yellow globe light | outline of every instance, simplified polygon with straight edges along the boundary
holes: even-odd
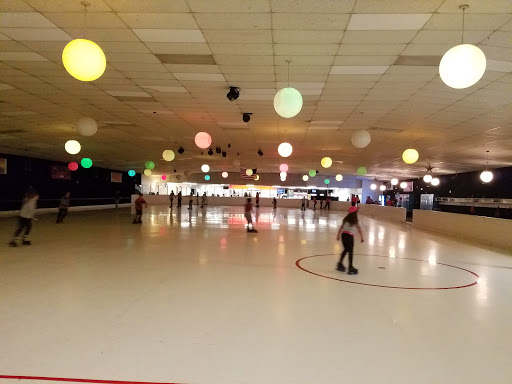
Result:
[[[62,53],[62,60],[65,68],[70,75],[81,81],[93,81],[102,76],[106,68],[106,58],[104,53],[98,45],[92,41],[84,39],[75,39],[67,44]]]
[[[255,178],[256,181],[259,181],[260,177],[259,175],[256,175]]]
[[[163,159],[166,161],[170,162],[170,161],[174,160],[175,156],[175,153],[171,150],[164,150],[162,154]]]
[[[321,163],[322,167],[327,168],[331,167],[333,162],[332,163],[332,159],[329,157],[324,157],[323,159],[322,157]]]
[[[146,169],[145,168],[144,173],[146,176],[150,176],[152,175],[152,171],[150,169]]]
[[[403,161],[408,164],[412,164],[416,162],[419,158],[419,153],[414,149],[408,149],[404,151],[402,157]]]
[[[246,171],[246,175],[248,176],[252,176],[253,174],[253,170],[251,169],[247,169]]]

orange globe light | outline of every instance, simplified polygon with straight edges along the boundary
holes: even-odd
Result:
[[[200,132],[196,134],[195,139],[195,143],[199,148],[204,149],[209,148],[212,142],[212,138],[211,137],[208,133],[204,132]]]

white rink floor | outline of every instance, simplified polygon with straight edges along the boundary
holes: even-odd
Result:
[[[334,239],[343,213],[278,209],[275,216],[269,208],[260,209],[256,234],[245,233],[242,208],[210,207],[202,211],[195,206],[192,213],[151,206],[143,217],[143,225],[132,225],[129,210],[73,213],[63,225],[54,225],[55,215],[42,215],[34,225],[32,247],[0,248],[0,375],[15,375],[114,380],[211,384],[391,383],[396,384],[512,383],[512,257],[504,253],[417,230],[407,225],[384,223],[361,217],[366,243],[357,242],[355,264],[361,274],[352,277],[333,270],[341,247]],[[0,220],[0,239],[5,245],[15,226],[15,218]],[[474,284],[477,278],[466,269],[480,276],[478,284],[459,289],[396,289],[356,284],[350,282],[407,288],[447,288]],[[318,276],[297,268],[296,260],[312,255],[324,255],[301,260],[300,265]],[[0,379],[1,384],[17,381]]]

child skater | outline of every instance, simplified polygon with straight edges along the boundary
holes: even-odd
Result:
[[[359,223],[357,214],[358,208],[354,206],[349,208],[348,213],[343,220],[337,235],[338,242],[341,238],[344,248],[337,266],[337,270],[343,272],[347,271],[342,261],[348,252],[349,256],[349,260],[348,275],[358,275],[358,270],[353,265],[353,257],[354,239],[356,228],[361,238],[361,243],[364,242],[363,234]]]
[[[274,196],[272,203],[273,205],[273,209],[276,210],[277,208],[277,200]]]
[[[254,227],[252,219],[252,215],[253,207],[251,202],[252,200],[251,198],[247,198],[247,202],[245,205],[245,214],[244,214],[247,221],[247,232],[253,233],[257,233],[257,231]]]
[[[57,224],[62,223],[64,219],[67,215],[70,204],[70,192],[66,192],[60,200],[58,214],[56,222]]]
[[[147,204],[144,198],[143,199],[143,194],[141,191],[139,194],[139,199],[138,197],[135,201],[135,205],[136,215],[134,219],[133,224],[142,224],[141,218],[143,211],[143,206],[144,204],[147,209]]]
[[[306,209],[306,200],[304,196],[301,201],[301,211],[305,211]]]
[[[191,191],[189,198],[189,204],[188,209],[191,210],[192,210],[194,196],[193,195]]]
[[[31,241],[27,239],[32,227],[32,223],[37,207],[37,200],[39,199],[39,195],[35,191],[31,190],[25,196],[23,200],[22,205],[18,217],[18,224],[13,237],[8,246],[15,247],[18,245],[17,242],[22,231],[24,231],[22,238],[22,245],[31,245]]]

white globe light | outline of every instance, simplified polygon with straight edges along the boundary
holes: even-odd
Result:
[[[488,182],[492,181],[493,177],[493,173],[491,171],[485,170],[487,171],[483,171],[480,175],[480,179],[485,183],[489,183]]]
[[[343,180],[343,176],[341,174],[337,174],[335,177],[336,181],[338,181],[338,182]]]
[[[303,175],[302,179],[304,179],[302,180],[306,182],[310,179],[309,178],[307,175]]]
[[[417,161],[419,157],[419,153],[414,149],[406,149],[403,153],[402,158],[404,162],[408,164],[412,164],[416,162]]]
[[[205,164],[204,163],[201,167],[202,172],[206,173],[209,172],[210,168],[209,165]]]
[[[395,186],[396,185],[398,185],[399,181],[398,179],[394,178],[391,180],[391,184]]]
[[[252,176],[253,174],[253,170],[251,169],[247,169],[246,171],[246,175],[248,176]]]
[[[482,50],[475,46],[470,44],[462,44],[454,47],[447,51],[443,56],[440,63],[439,68],[440,77],[445,84],[452,88],[459,89],[467,88],[473,85],[480,80],[484,73],[486,68],[486,58]]]
[[[81,149],[81,146],[79,142],[75,140],[68,140],[65,144],[65,148],[66,152],[73,155],[79,153]]]
[[[407,182],[403,181],[405,182],[401,182],[400,185],[401,188],[404,189],[407,187]]]
[[[374,183],[372,183],[370,187],[372,191],[373,190],[376,190],[377,189],[377,185]]]
[[[364,148],[369,145],[369,144],[371,140],[371,135],[369,131],[365,130],[358,130],[352,133],[351,141],[354,147],[359,148]]]
[[[286,177],[287,175],[287,173],[285,172],[280,172],[280,177],[283,178],[281,177]]]
[[[294,88],[288,87],[279,90],[276,94],[274,98],[274,107],[277,113],[282,117],[286,118],[290,118],[296,116],[300,112],[302,108],[303,102],[302,96],[299,91]]]
[[[433,178],[432,175],[428,174],[427,174],[423,177],[423,181],[427,183],[430,183],[431,182]]]
[[[68,73],[75,78],[81,81],[92,81],[97,79],[102,76],[106,68],[106,58],[104,53],[100,47],[95,43],[89,40],[83,39],[75,39],[67,44],[62,53],[62,58],[63,64]]]
[[[77,123],[77,129],[81,136],[93,136],[97,131],[98,126],[95,120],[89,117],[85,117],[80,119]]]
[[[162,156],[164,160],[169,162],[173,160],[174,160],[175,156],[174,152],[171,150],[164,150],[162,154]]]
[[[227,178],[228,176],[228,172],[222,172],[222,176],[223,178]]]
[[[284,182],[285,180],[286,182],[286,177],[281,177],[280,180]]]
[[[385,185],[381,185],[380,188],[381,191],[385,191],[386,190],[386,186]]]
[[[431,185],[436,186],[437,186],[441,183],[440,182],[439,178],[433,178],[431,181]]]
[[[279,155],[283,157],[288,157],[292,154],[293,150],[293,148],[291,144],[284,142],[279,145],[278,150]]]

